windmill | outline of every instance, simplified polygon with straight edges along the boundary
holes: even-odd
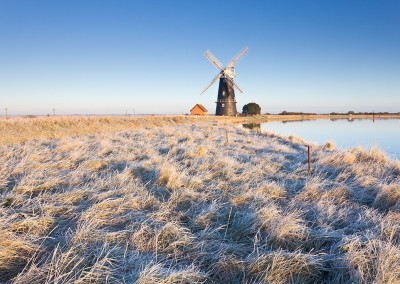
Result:
[[[202,91],[201,95],[204,93],[219,79],[219,85],[217,102],[216,111],[216,115],[221,116],[235,116],[237,113],[235,95],[235,89],[242,93],[243,92],[234,80],[235,75],[235,65],[241,57],[245,55],[248,52],[249,48],[245,47],[224,67],[222,65],[214,55],[208,50],[204,54],[207,59],[220,71],[217,75],[206,88]]]

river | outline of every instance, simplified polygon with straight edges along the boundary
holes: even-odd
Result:
[[[359,145],[365,148],[369,148],[375,146],[387,152],[389,157],[396,159],[400,159],[400,119],[381,119],[343,119],[331,120],[327,119],[284,122],[279,121],[269,122],[261,124],[261,131],[272,131],[284,135],[293,135],[301,137],[310,142],[314,142],[320,145],[325,144],[328,140],[332,140],[337,148],[344,149],[350,147],[354,147]]]

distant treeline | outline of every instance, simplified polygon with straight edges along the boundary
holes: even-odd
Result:
[[[312,113],[298,112],[292,112],[284,111],[278,114],[279,115],[316,115],[316,113]]]

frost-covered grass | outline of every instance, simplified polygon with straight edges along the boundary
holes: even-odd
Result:
[[[164,125],[142,127],[138,125],[130,130],[42,140],[28,140],[22,144],[10,144],[0,147],[0,282],[23,283],[295,283],[400,283],[400,163],[387,158],[380,150],[357,148],[341,151],[327,145],[313,148],[313,172],[307,172],[307,149],[302,139],[268,133],[258,134],[233,125],[224,126],[209,119],[204,121],[170,121]],[[229,131],[229,144],[226,144],[225,129]]]

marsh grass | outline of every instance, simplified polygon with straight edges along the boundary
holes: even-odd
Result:
[[[0,121],[0,127],[6,134],[0,144],[0,232],[0,282],[5,283],[386,283],[400,283],[400,249],[400,165],[377,148],[337,150],[330,146],[313,146],[313,172],[307,172],[306,142],[297,137],[283,137],[277,134],[252,132],[219,120],[178,117],[124,118],[120,117],[82,118],[37,118]],[[229,130],[229,144],[225,143],[225,128]]]
[[[335,149],[335,145],[333,141],[331,140],[329,140],[325,143],[324,148],[329,151],[333,151]]]

